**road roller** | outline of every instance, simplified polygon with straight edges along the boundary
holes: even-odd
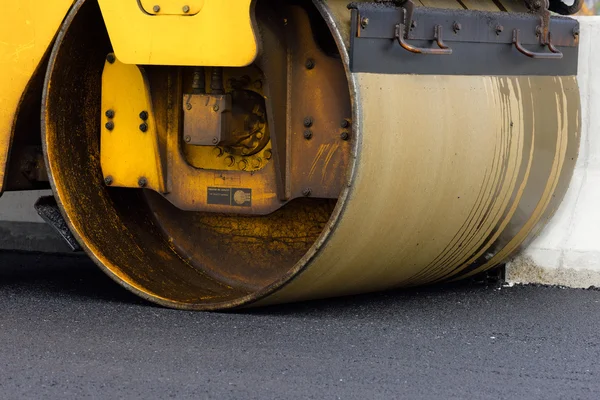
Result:
[[[52,188],[52,196],[40,199],[35,208],[74,248],[85,252],[106,274],[135,294],[163,306],[191,310],[221,310],[346,295],[460,280],[497,267],[539,233],[561,202],[571,179],[579,148],[581,111],[577,75],[579,32],[577,21],[566,16],[579,10],[582,0],[569,5],[557,0],[413,0],[377,1],[317,0],[11,0],[3,4],[0,27],[0,186],[2,192]]]

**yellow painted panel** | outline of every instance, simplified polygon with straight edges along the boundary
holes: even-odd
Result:
[[[105,178],[110,177],[109,185],[121,187],[137,187],[141,179],[145,179],[144,187],[161,192],[165,192],[165,187],[159,153],[156,126],[152,111],[151,99],[146,80],[142,70],[134,65],[126,65],[116,60],[112,65],[106,61],[102,79],[101,167]],[[148,116],[146,122],[140,117],[141,112],[146,112]],[[145,122],[148,130],[144,132],[139,127]],[[110,110],[115,114],[110,118],[106,113]],[[106,123],[112,123],[111,129],[107,128]]]
[[[120,61],[127,64],[157,65],[208,66],[227,66],[236,67],[250,65],[257,56],[258,48],[251,20],[250,11],[251,0],[205,0],[201,12],[194,16],[162,15],[150,15],[141,10],[136,0],[98,0],[115,53]]]
[[[0,14],[0,193],[3,189],[4,176],[12,134],[13,125],[19,102],[27,85],[53,39],[61,23],[72,4],[73,0],[53,0],[49,2],[32,0],[12,0],[2,2],[2,10]]]

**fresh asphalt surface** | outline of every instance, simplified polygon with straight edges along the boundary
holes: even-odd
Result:
[[[501,288],[492,284],[420,289],[313,302],[232,313],[197,313],[162,309],[135,298],[110,280],[86,259],[78,257],[0,253],[0,399],[166,398],[221,399],[413,399],[539,399],[600,399],[600,291],[536,287]]]

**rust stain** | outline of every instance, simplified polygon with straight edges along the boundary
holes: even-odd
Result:
[[[313,160],[309,174],[309,180],[311,180],[313,176],[314,175],[321,157],[327,150],[330,146],[329,144],[321,144],[317,153]]]
[[[322,174],[321,181],[324,185],[325,184],[328,174],[328,168],[331,161],[332,160],[335,153],[339,148],[340,146],[336,144],[333,144],[329,149],[329,151],[324,161],[322,168]]]

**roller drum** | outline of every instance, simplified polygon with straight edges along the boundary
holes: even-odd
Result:
[[[315,2],[315,6],[335,39],[345,68],[352,111],[351,155],[343,188],[337,200],[301,198],[264,217],[182,211],[150,191],[105,188],[99,162],[100,84],[103,56],[112,49],[93,2],[79,1],[69,16],[52,52],[46,83],[43,108],[44,146],[53,189],[67,223],[86,251],[101,268],[124,287],[160,305],[184,309],[209,310],[270,304],[360,293],[461,279],[497,266],[538,233],[557,208],[572,176],[579,145],[580,119],[579,91],[575,77],[533,76],[467,76],[354,73],[349,70],[348,43],[350,15],[343,2]]]

